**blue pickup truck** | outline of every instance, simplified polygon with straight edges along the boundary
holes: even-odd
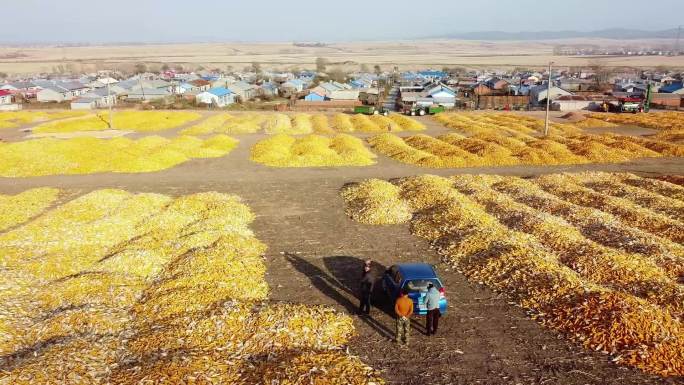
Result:
[[[424,315],[428,313],[424,303],[424,298],[427,292],[428,283],[432,283],[440,293],[440,313],[445,316],[447,309],[447,300],[445,294],[445,289],[435,270],[432,265],[421,263],[407,263],[403,264],[396,264],[387,269],[382,280],[382,286],[386,295],[393,301],[398,297],[402,289],[408,290],[408,296],[414,301],[414,314],[419,315]]]

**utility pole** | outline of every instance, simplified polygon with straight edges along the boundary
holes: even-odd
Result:
[[[681,52],[680,42],[682,30],[682,26],[680,25],[678,28],[677,36],[676,39],[674,55],[676,56],[681,54],[682,50]]]
[[[551,74],[553,62],[549,62],[548,73],[547,96],[545,123],[544,132],[544,137],[548,136],[549,128],[549,124],[550,102],[551,84],[552,78],[552,74]]]
[[[111,92],[110,88],[111,80],[111,73],[110,73],[107,80],[107,87],[108,95],[107,99],[109,106],[109,129],[114,129],[113,122],[113,102],[111,98]]]

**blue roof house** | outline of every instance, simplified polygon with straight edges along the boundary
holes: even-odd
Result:
[[[226,88],[222,87],[216,87],[200,93],[196,96],[196,100],[198,104],[204,104],[211,105],[219,107],[224,107],[231,104],[235,103],[235,95],[231,91]]]

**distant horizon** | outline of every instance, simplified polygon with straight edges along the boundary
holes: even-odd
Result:
[[[0,44],[31,44],[190,43],[243,42],[247,43],[272,42],[339,42],[417,40],[451,36],[495,32],[510,34],[569,31],[586,32],[625,28],[653,31],[676,28],[683,23],[680,16],[684,11],[684,3],[680,0],[652,0],[648,6],[658,11],[658,18],[649,18],[637,11],[643,3],[636,0],[623,0],[620,7],[591,0],[567,0],[562,4],[553,4],[540,0],[519,0],[514,4],[493,0],[480,0],[476,3],[437,1],[420,5],[408,0],[379,0],[372,2],[361,0],[348,0],[341,4],[325,4],[312,0],[295,0],[286,3],[273,0],[253,2],[227,2],[219,0],[208,0],[196,5],[176,0],[120,0],[115,4],[95,4],[87,0],[66,0],[48,3],[42,0],[24,0],[3,4],[3,33],[0,37]]]
[[[341,40],[308,40],[304,39],[298,40],[279,39],[271,40],[233,40],[217,38],[176,40],[148,40],[128,41],[124,40],[84,41],[69,40],[65,41],[58,40],[30,41],[12,41],[0,39],[0,45],[8,46],[35,45],[61,45],[70,46],[89,45],[93,46],[100,45],[162,45],[185,44],[282,44],[290,43],[294,44],[298,43],[307,44],[338,44],[362,42],[391,42],[433,40],[478,41],[497,41],[501,40],[518,41],[546,41],[584,39],[617,40],[675,40],[678,26],[670,28],[649,29],[612,28],[597,30],[521,30],[517,31],[487,30],[457,32],[442,36],[420,36],[400,38],[359,39]],[[617,31],[645,32],[644,37],[614,37],[590,36],[535,38],[525,38],[521,39],[509,38],[490,38],[462,37],[458,36],[473,36],[489,34],[497,34],[506,35],[543,34],[547,33],[554,35],[567,33],[572,34],[596,34]],[[652,33],[664,33],[669,31],[668,36],[652,37],[647,34]],[[681,39],[684,45],[684,25],[682,31]]]

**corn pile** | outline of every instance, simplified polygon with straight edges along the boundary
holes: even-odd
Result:
[[[665,141],[680,141],[684,140],[684,114],[679,112],[664,112],[662,113],[619,114],[594,113],[590,115],[588,119],[598,120],[618,125],[632,125],[655,129],[660,131],[655,136],[659,139]]]
[[[52,188],[37,188],[28,190],[16,195],[0,195],[0,232],[20,224],[41,213],[57,200],[59,194],[59,190]]]
[[[373,219],[386,216],[386,206],[409,208],[396,223],[410,220],[411,232],[431,241],[443,258],[473,280],[509,294],[540,322],[584,344],[587,348],[612,354],[614,361],[664,376],[684,376],[684,290],[678,282],[684,274],[683,222],[671,212],[662,212],[669,204],[674,211],[684,203],[684,188],[661,181],[645,179],[629,174],[583,173],[544,176],[529,180],[513,177],[463,175],[447,178],[426,175],[389,182],[370,180],[342,191],[350,217],[364,223],[384,223]],[[358,193],[350,195],[350,189],[360,189]]]
[[[366,148],[362,140],[349,135],[341,134],[331,137],[316,135],[310,135],[296,138],[288,135],[280,134],[261,141],[254,145],[251,151],[251,160],[272,167],[322,167],[345,166],[366,166],[374,164],[376,156]]]
[[[193,112],[167,111],[119,111],[114,114],[113,124],[115,129],[142,132],[148,132],[159,131],[174,128],[202,118],[200,114]],[[109,112],[103,112],[84,117],[45,123],[38,126],[34,127],[33,131],[37,133],[63,133],[83,131],[96,131],[109,129]]]
[[[181,136],[169,139],[151,135],[135,141],[127,138],[101,139],[86,137],[63,139],[45,138],[18,142],[0,143],[0,176],[9,177],[22,177],[69,174],[88,174],[102,172],[127,172],[131,173],[152,172],[167,169],[195,158],[208,158],[224,156],[237,146],[237,140],[224,135],[218,135],[204,140],[189,136]]]
[[[234,116],[226,113],[220,113],[222,114],[213,115],[205,119],[199,123],[181,131],[181,134],[186,135],[199,135],[215,133],[228,133],[229,130],[226,126],[236,118]]]
[[[386,181],[375,179],[369,179],[359,184],[346,187],[342,192],[342,196],[346,202],[347,206],[346,213],[355,220],[363,224],[386,225],[404,223],[411,219],[412,213],[409,205],[400,198],[400,189],[396,186]]]
[[[544,121],[539,119],[522,115],[506,113],[443,113],[434,115],[434,119],[447,127],[458,130],[470,135],[481,134],[494,134],[525,137],[531,135],[543,133],[544,127]],[[572,125],[551,122],[548,132],[552,135],[563,135],[578,134],[582,130]]]
[[[559,165],[597,163],[618,163],[645,157],[684,156],[684,146],[653,140],[608,134],[600,135],[576,135],[564,137],[556,136],[539,139],[532,137],[500,135],[490,132],[480,132],[468,137],[452,133],[435,138],[427,135],[420,134],[402,138],[388,133],[380,134],[368,139],[373,149],[400,162],[426,167],[441,168],[525,165]]]
[[[51,120],[61,119],[82,116],[86,114],[84,111],[58,111],[54,112],[50,111],[8,111],[4,112],[0,112],[0,129],[5,128],[16,128],[20,126]]]
[[[157,194],[133,194],[119,190],[96,190],[46,212],[14,230],[0,234],[0,378],[0,384],[135,384],[146,383],[257,384],[273,380],[294,384],[326,383],[383,384],[374,371],[355,357],[345,354],[343,349],[354,332],[351,318],[325,307],[288,304],[268,305],[263,256],[266,247],[255,238],[249,227],[255,216],[237,197],[213,192],[173,198]]]

